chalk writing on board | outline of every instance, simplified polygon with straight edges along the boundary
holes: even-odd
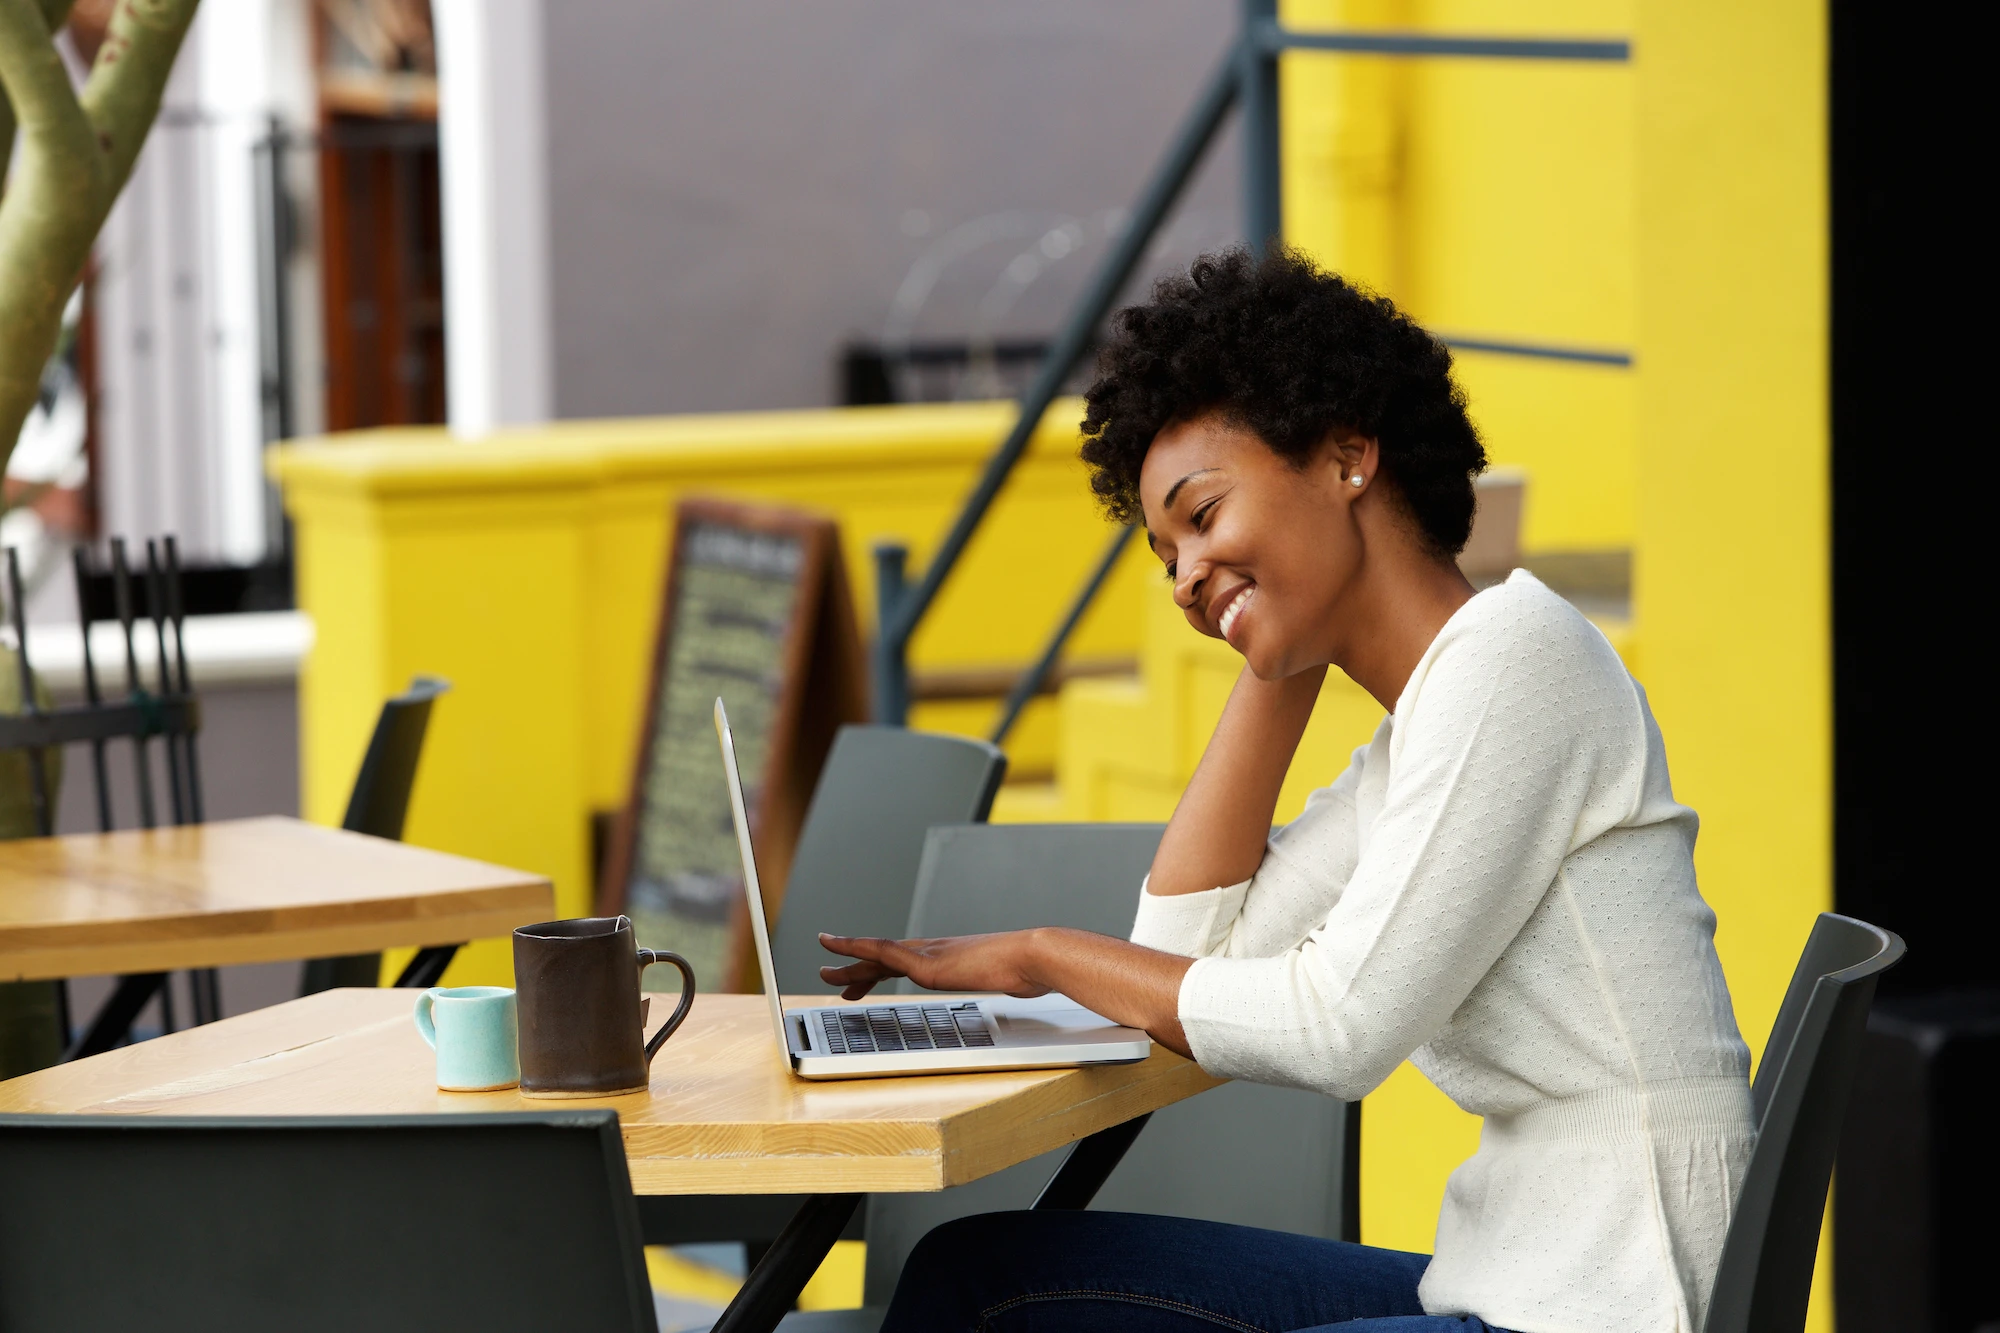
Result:
[[[742,898],[740,862],[712,722],[713,700],[720,695],[729,711],[750,810],[756,811],[783,686],[786,640],[794,622],[805,551],[801,537],[691,521],[680,532],[673,617],[651,744],[638,803],[638,827],[625,905],[642,946],[676,950],[691,961],[704,990],[728,986],[733,963],[734,915]]]

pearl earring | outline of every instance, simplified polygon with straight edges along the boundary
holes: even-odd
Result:
[[[1358,488],[1364,485],[1364,479],[1361,474],[1357,473],[1351,477],[1351,484]]]

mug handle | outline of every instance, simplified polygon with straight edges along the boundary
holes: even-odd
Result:
[[[644,1047],[648,1064],[660,1048],[684,1021],[692,1006],[696,988],[695,974],[687,960],[672,951],[640,949],[636,952],[642,981],[645,968],[656,963],[670,964],[678,969],[682,976],[682,994],[675,1010]]]
[[[440,988],[433,988],[426,991],[418,997],[413,1015],[415,1024],[421,1036],[434,1051],[438,1047],[433,1017],[434,1002]]]

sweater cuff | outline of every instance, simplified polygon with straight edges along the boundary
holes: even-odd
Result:
[[[1146,890],[1150,875],[1143,884],[1136,919],[1130,935],[1131,941],[1143,946],[1188,957],[1203,957],[1221,946],[1242,907],[1250,881],[1199,892],[1171,895],[1154,895]]]
[[[1258,1059],[1272,1036],[1269,1019],[1276,1010],[1264,995],[1255,995],[1275,959],[1226,959],[1198,958],[1184,975],[1177,997],[1177,1015],[1196,1063],[1206,1072],[1219,1077],[1278,1083],[1289,1082],[1268,1060]]]

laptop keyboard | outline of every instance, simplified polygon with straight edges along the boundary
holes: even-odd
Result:
[[[975,1001],[952,1004],[936,1003],[819,1010],[820,1032],[830,1053],[869,1053],[992,1047],[995,1041]]]

